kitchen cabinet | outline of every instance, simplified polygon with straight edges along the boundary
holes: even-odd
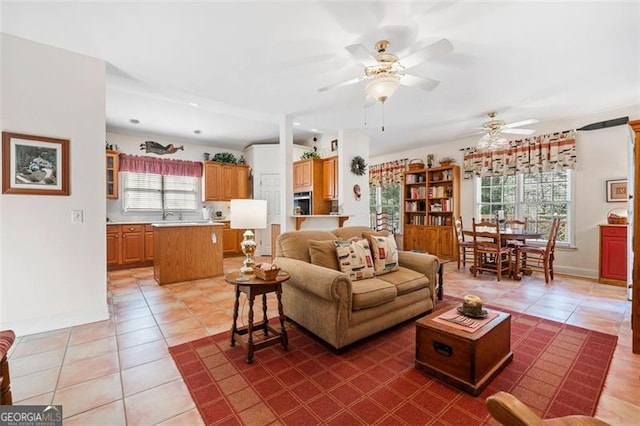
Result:
[[[112,269],[122,267],[143,266],[150,263],[151,259],[146,255],[145,246],[146,233],[144,224],[128,224],[124,225],[107,225],[107,268]]]
[[[152,225],[146,224],[144,227],[144,243],[145,261],[153,262],[153,253],[154,249],[153,240],[153,229]]]
[[[119,195],[118,193],[119,187],[118,188],[119,159],[119,155],[117,151],[106,150],[106,199],[118,199]]]
[[[627,225],[618,225],[604,224],[599,226],[600,230],[600,253],[599,282],[601,283],[617,285],[626,287],[627,283]]]
[[[249,165],[243,165],[225,164],[216,162],[204,162],[203,169],[203,201],[228,201],[233,199],[250,197],[249,184]]]
[[[323,198],[326,200],[338,200],[338,156],[333,156],[335,157],[330,157],[323,160]]]
[[[305,159],[293,163],[293,192],[306,192],[313,191],[314,175],[314,170],[317,175],[318,180],[320,180],[322,171],[321,164],[321,160],[317,159]]]
[[[242,253],[240,243],[242,241],[244,230],[230,228],[230,222],[222,222],[223,226],[223,232],[222,230],[223,239],[223,252],[225,255],[230,254],[238,254]]]
[[[223,251],[221,242],[223,227],[219,224],[172,224],[154,224],[154,277],[159,285],[219,276],[223,274]]]

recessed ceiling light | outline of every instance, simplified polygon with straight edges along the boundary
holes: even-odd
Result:
[[[300,126],[301,124],[300,122],[294,121],[293,124],[295,126]]]
[[[195,131],[194,129],[194,134],[201,134],[201,130],[196,129]]]
[[[318,130],[314,128],[310,129],[311,132],[318,132]]]
[[[198,107],[199,105],[196,103],[194,102],[190,102],[187,104],[194,107]]]
[[[133,118],[129,120],[132,124],[138,124],[141,122],[137,119],[133,119]]]

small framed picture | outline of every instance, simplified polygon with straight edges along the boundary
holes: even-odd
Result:
[[[69,195],[69,140],[15,133],[2,132],[2,193],[9,194],[54,195]]]
[[[606,180],[606,202],[625,202],[628,200],[627,187],[627,179],[619,179],[615,180]]]
[[[331,141],[331,151],[333,152],[337,151],[338,147],[338,141],[339,140],[335,139]]]

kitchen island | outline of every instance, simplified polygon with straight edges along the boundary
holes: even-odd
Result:
[[[164,222],[160,223],[153,223],[154,259],[154,279],[161,285],[184,281],[206,278],[223,275],[223,224],[210,222]]]

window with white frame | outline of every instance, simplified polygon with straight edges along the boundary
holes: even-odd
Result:
[[[121,174],[123,189],[123,212],[158,212],[165,211],[188,212],[195,212],[198,206],[198,190],[199,178],[188,176],[178,176],[147,173],[123,172]]]
[[[557,241],[557,245],[571,246],[573,242],[573,226],[572,213],[574,204],[573,197],[572,170],[566,170],[504,176],[498,176],[476,177],[476,218],[490,221],[494,220],[498,211],[503,210],[507,220],[512,219],[527,220],[527,229],[548,235],[553,217],[557,216],[560,220],[560,226]]]
[[[401,220],[400,222],[401,213],[400,209],[401,203],[401,184],[395,184],[391,185],[379,186],[370,189],[370,211],[372,218],[372,226],[375,227],[375,219],[377,213],[387,213],[391,215],[394,232],[397,233],[401,232]]]

